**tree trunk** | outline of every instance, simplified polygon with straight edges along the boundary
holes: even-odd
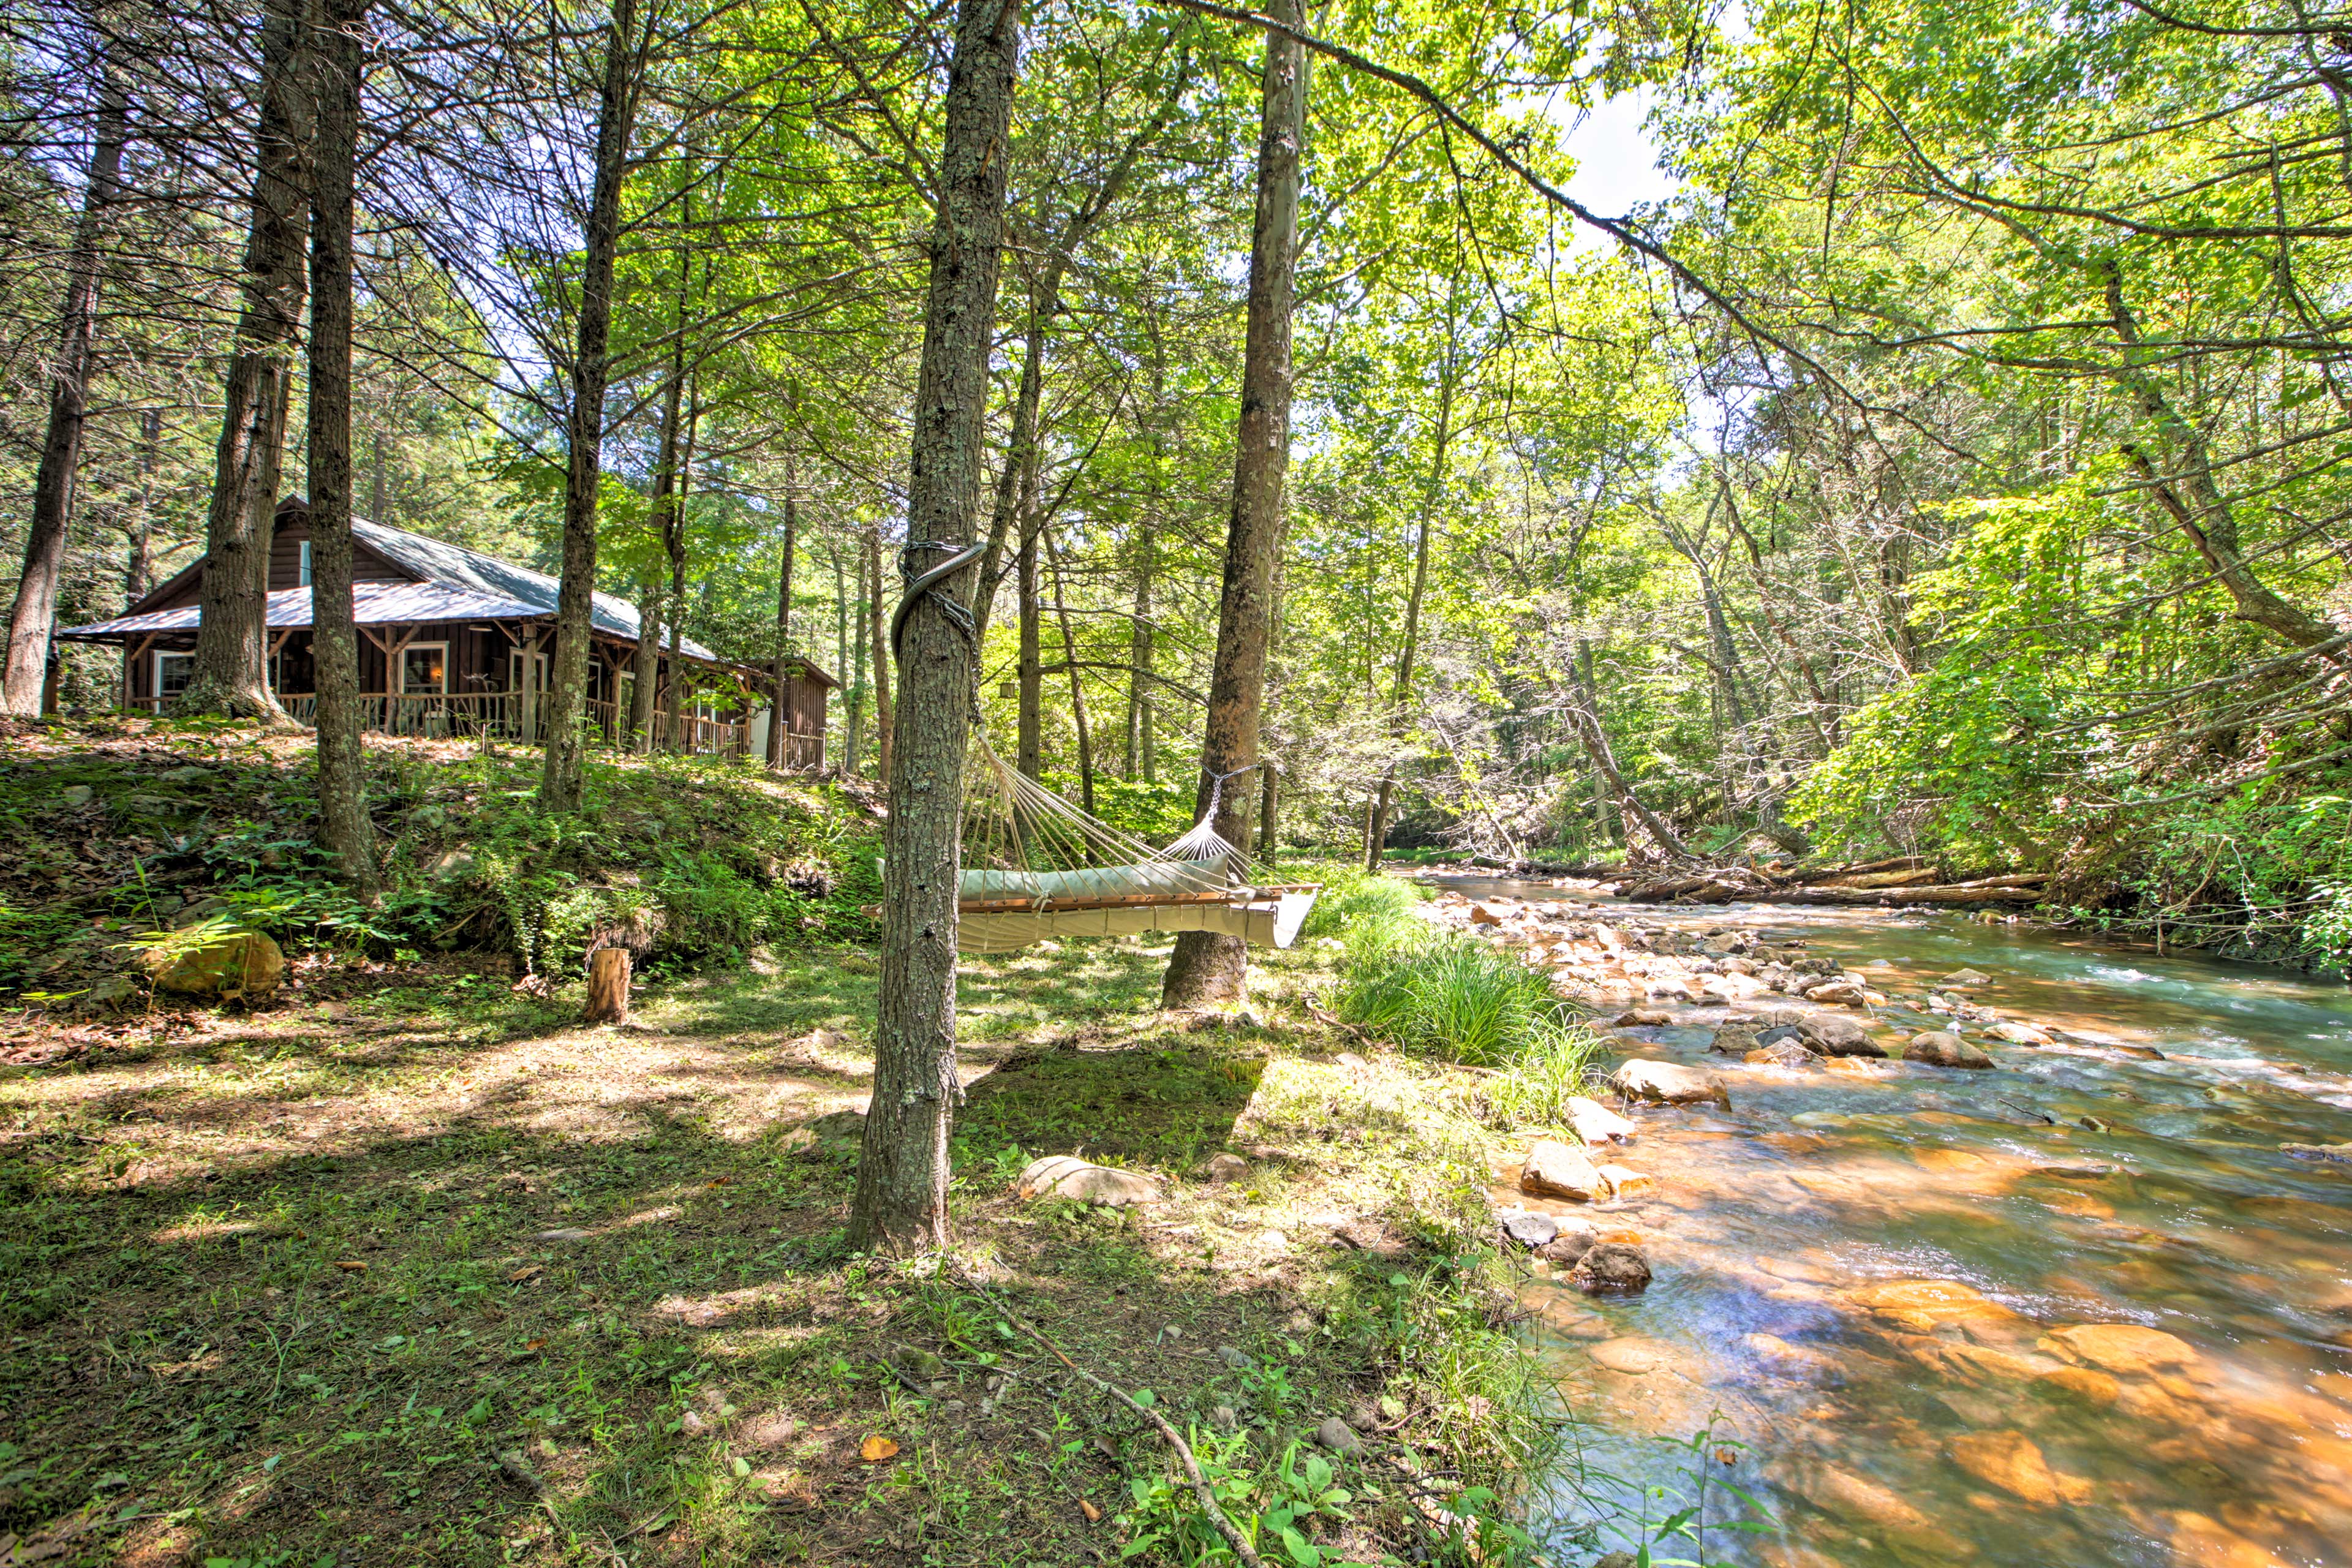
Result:
[[[641,597],[640,626],[628,722],[628,750],[647,754],[653,750],[653,730],[659,683],[665,592],[658,575],[646,581]]]
[[[1245,847],[1251,841],[1251,795],[1246,788],[1217,789],[1217,777],[1246,770],[1257,761],[1274,560],[1284,497],[1292,394],[1291,318],[1300,173],[1307,82],[1304,48],[1286,37],[1267,37],[1242,396],[1234,487],[1197,810],[1217,802],[1215,829],[1228,843]],[[1185,1008],[1240,996],[1245,978],[1245,949],[1239,937],[1196,931],[1181,934],[1163,982],[1162,1006]],[[1268,15],[1294,28],[1303,26],[1300,0],[1276,0]]]
[[[1414,571],[1410,589],[1391,710],[1391,739],[1401,742],[1405,729],[1405,707],[1410,696],[1417,655],[1418,629],[1428,580],[1431,541],[1447,473],[1456,375],[1454,334],[1450,332],[1439,388],[1439,403],[1431,468],[1418,519]],[[1375,795],[1366,835],[1366,871],[1379,871],[1399,765],[1392,760],[1385,770]],[[1454,324],[1449,300],[1449,328]]]
[[[364,800],[364,762],[358,685],[358,640],[352,605],[352,470],[351,432],[353,301],[353,187],[361,89],[362,29],[368,0],[325,0],[325,25],[319,36],[318,109],[311,196],[308,444],[310,471],[314,650],[318,687],[316,731],[321,847],[335,856],[343,879],[370,896],[376,887],[373,835]],[[387,688],[396,689],[398,671],[390,670]]]
[[[1262,860],[1272,862],[1276,849],[1276,811],[1280,794],[1278,761],[1270,756],[1266,738],[1270,721],[1262,714],[1261,733],[1260,800],[1257,819],[1257,854]],[[1279,680],[1284,669],[1277,662],[1283,645],[1282,608],[1286,571],[1286,521],[1278,541],[1273,577],[1268,635],[1268,662],[1276,679]]]
[[[1042,678],[1038,522],[1035,507],[1035,479],[1033,461],[1032,472],[1023,478],[1017,579],[1018,625],[1016,771],[1034,781],[1042,775]]]
[[[1065,647],[1065,658],[1069,674],[1077,752],[1082,809],[1090,818],[1096,812],[1095,766],[1092,740],[1072,621],[1066,605],[1065,586],[1059,554],[1050,531],[1044,531],[1044,542],[1052,571],[1054,588],[1054,605]]]
[[[83,206],[76,226],[65,288],[57,360],[51,369],[47,430],[37,468],[21,574],[11,616],[0,702],[10,714],[30,718],[42,712],[64,556],[88,405],[88,386],[98,319],[101,249],[110,210],[120,199],[121,163],[128,134],[129,100],[107,44],[100,45],[95,122]]]
[[[1581,648],[1585,666],[1575,700],[1570,707],[1570,718],[1591,763],[1614,794],[1624,818],[1624,838],[1630,864],[1637,858],[1636,825],[1664,853],[1680,861],[1696,858],[1671,826],[1643,804],[1620,769],[1601,721],[1597,687],[1591,677],[1589,648]]]
[[[290,399],[291,363],[307,285],[304,253],[310,216],[309,191],[314,111],[310,68],[316,15],[307,0],[269,0],[264,11],[256,171],[240,289],[240,316],[226,379],[224,415],[206,520],[206,554],[201,579],[200,622],[189,684],[176,704],[177,710],[287,721],[268,680],[266,602]]]
[[[631,954],[626,948],[607,946],[590,953],[587,967],[587,997],[582,1018],[583,1023],[625,1023],[628,1020],[632,966]]]
[[[580,297],[566,437],[568,446],[561,584],[554,628],[556,644],[548,692],[541,702],[544,760],[539,804],[550,812],[572,812],[580,805],[586,740],[582,727],[596,574],[596,531],[613,289],[621,225],[620,202],[638,95],[634,89],[644,55],[637,43],[636,0],[613,0],[600,92],[591,203],[584,226]]]
[[[866,536],[866,639],[872,668],[871,700],[875,731],[877,775],[886,781],[891,779],[894,751],[894,716],[888,663],[889,652],[886,645],[880,524],[870,525]],[[1002,0],[1002,4],[1012,5],[1015,0]]]
[[[845,665],[853,671],[845,720],[844,771],[854,775],[860,771],[866,720],[868,704],[866,662],[869,644],[866,636],[866,574],[864,534],[859,533],[856,568],[858,590],[853,611],[847,617],[857,627],[855,636],[845,636]],[[835,559],[837,589],[841,587],[842,567],[838,548]],[[839,601],[844,607],[851,606],[851,601],[842,596]]]
[[[915,605],[904,633],[902,728],[892,756],[875,1077],[848,1234],[853,1248],[933,1249],[946,1245],[950,1106],[961,1097],[955,1058],[956,933],[964,763],[977,658],[960,590],[944,585]],[[945,109],[945,132],[908,486],[907,563],[929,570],[967,542],[979,497],[1019,16],[1016,0],[961,0]]]
[[[789,762],[786,734],[787,700],[793,665],[790,658],[792,593],[798,530],[795,466],[788,456],[783,505],[785,524],[781,555],[776,626],[776,652],[772,666],[773,698],[768,735],[767,763],[772,769],[782,769]]]
[[[684,508],[689,483],[695,428],[698,423],[698,407],[689,406],[681,421],[674,407],[671,414],[672,437],[666,461],[671,470],[667,500],[661,513],[661,535],[670,567],[670,603],[673,608],[667,628],[670,651],[661,694],[667,748],[679,755],[692,752],[691,725],[683,710],[687,668],[682,651],[688,561]]]
[[[126,608],[145,596],[153,586],[152,518],[153,482],[158,463],[163,418],[162,410],[150,408],[141,414],[142,443],[139,468],[140,481],[135,514],[129,531],[130,552],[123,580]]]
[[[991,529],[971,602],[976,640],[983,639],[992,617],[997,585],[1003,569],[1003,556],[1024,498],[1024,487],[1034,482],[1036,430],[1041,397],[1047,313],[1064,268],[1061,256],[1051,258],[1039,288],[1032,290],[1025,337],[1022,375],[1017,388],[1004,464],[996,486]]]

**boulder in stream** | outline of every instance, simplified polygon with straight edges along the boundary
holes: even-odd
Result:
[[[1673,1022],[1672,1015],[1664,1009],[1651,1008],[1636,1008],[1621,1013],[1612,1021],[1612,1026],[1619,1027],[1651,1026],[1669,1026]]]
[[[1969,968],[1963,968],[1943,976],[1939,984],[1946,986],[1972,986],[1989,984],[1991,977],[1984,973]]]
[[[1556,1140],[1538,1140],[1530,1146],[1523,1161],[1518,1184],[1524,1193],[1561,1196],[1583,1202],[1599,1202],[1608,1194],[1608,1184],[1591,1160],[1580,1150]]]
[[[2035,1047],[2045,1047],[2053,1044],[2053,1037],[2046,1031],[2034,1026],[2015,1020],[2004,1020],[1992,1026],[1987,1032],[1994,1037],[2014,1045]]]
[[[1919,1065],[1948,1068],[1990,1068],[1996,1065],[1990,1056],[1954,1034],[1945,1031],[1927,1031],[1913,1037],[1904,1048],[1902,1059]]]
[[[1568,1104],[1569,1124],[1580,1140],[1588,1146],[1618,1142],[1630,1142],[1637,1134],[1638,1129],[1635,1123],[1586,1097],[1579,1096],[1570,1099]]]
[[[2329,1145],[2294,1142],[2287,1142],[2278,1145],[2281,1151],[2302,1158],[2352,1164],[2352,1142]]]
[[[1622,1243],[1601,1243],[1585,1252],[1571,1272],[1570,1282],[1588,1293],[1630,1293],[1643,1290],[1654,1277],[1640,1248]]]
[[[1832,1057],[1855,1057],[1884,1058],[1887,1054],[1884,1047],[1874,1040],[1860,1022],[1843,1015],[1816,1012],[1807,1014],[1795,1025],[1803,1042],[1817,1054]]]
[[[1742,1059],[1748,1065],[1776,1067],[1787,1069],[1797,1069],[1811,1067],[1819,1059],[1790,1032],[1772,1043],[1747,1052]]]
[[[1682,1105],[1712,1101],[1730,1109],[1729,1095],[1721,1079],[1712,1072],[1675,1063],[1637,1058],[1624,1063],[1610,1079],[1611,1085],[1631,1101]]]

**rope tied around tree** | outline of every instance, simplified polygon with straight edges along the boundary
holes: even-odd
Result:
[[[968,693],[971,720],[976,725],[982,721],[978,694],[982,656],[975,624],[969,607],[953,593],[942,591],[944,582],[981,561],[986,547],[977,543],[961,547],[951,542],[910,540],[900,546],[899,567],[904,587],[891,623],[890,646],[894,660],[903,665],[903,637],[905,625],[915,605],[926,596],[935,600],[944,616],[964,640],[971,656],[971,682]],[[949,559],[927,569],[920,568],[919,552],[953,551]]]

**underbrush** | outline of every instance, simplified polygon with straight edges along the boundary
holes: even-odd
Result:
[[[434,952],[500,954],[525,973],[575,971],[593,939],[624,941],[657,972],[737,963],[760,944],[790,947],[870,935],[861,907],[879,898],[877,827],[835,786],[771,774],[756,763],[711,758],[590,756],[579,813],[546,815],[536,806],[541,759],[535,751],[480,752],[459,742],[373,742],[368,748],[367,805],[379,834],[381,900],[355,900],[311,842],[316,822],[315,762],[309,742],[210,723],[128,725],[118,721],[68,731],[44,726],[0,776],[0,990],[41,1002],[119,993],[129,952],[173,930],[223,924],[262,931],[287,945],[409,962]]]

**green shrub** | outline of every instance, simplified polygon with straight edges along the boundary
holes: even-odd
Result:
[[[1564,1128],[1570,1125],[1568,1100],[1590,1091],[1604,1041],[1585,1026],[1555,1019],[1538,1021],[1508,1068],[1499,1076],[1482,1079],[1476,1087],[1477,1096],[1484,1103],[1485,1119],[1513,1127]]]
[[[1516,1061],[1542,1027],[1559,1020],[1562,1008],[1546,975],[1503,951],[1474,938],[1447,932],[1417,943],[1350,952],[1336,1003],[1339,1017],[1397,1042],[1402,1047],[1489,1067]]]

